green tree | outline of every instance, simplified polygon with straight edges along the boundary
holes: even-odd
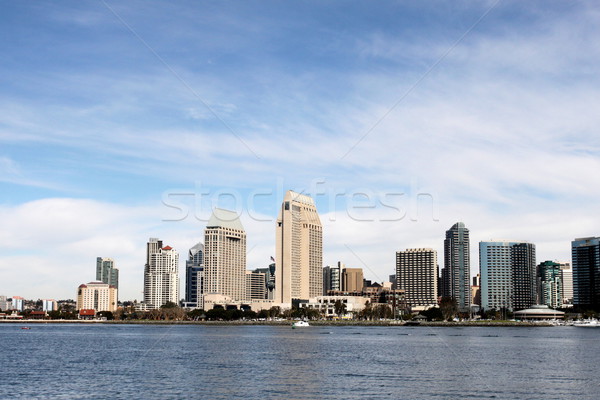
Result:
[[[277,318],[280,317],[281,313],[281,308],[277,306],[274,306],[269,309],[269,317],[273,318]]]
[[[453,319],[458,312],[458,305],[456,299],[449,297],[443,297],[440,302],[440,309],[442,313],[444,320],[449,321]]]
[[[187,318],[196,321],[200,319],[204,316],[205,318],[205,311],[202,309],[195,309],[188,312],[187,313]]]
[[[334,311],[340,318],[346,311],[346,304],[344,303],[340,300],[336,300],[336,301],[334,304]]]
[[[175,308],[179,306],[175,303],[170,301],[168,301],[159,308],[164,309]]]
[[[114,318],[114,316],[112,312],[108,311],[101,311],[97,313],[97,317],[104,317],[108,320],[113,320]]]
[[[434,307],[427,310],[418,313],[426,317],[430,321],[434,320],[441,321],[444,319],[443,313],[439,307]]]

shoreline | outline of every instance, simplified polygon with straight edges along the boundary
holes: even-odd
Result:
[[[0,320],[0,324],[4,323],[9,324],[88,324],[131,325],[188,325],[221,326],[290,326],[295,320],[268,321],[171,321],[161,320],[157,321],[147,320],[104,321],[96,320]],[[549,327],[554,325],[548,322],[530,322],[508,321],[470,321],[448,322],[441,321],[421,322],[417,325],[407,324],[403,321],[386,320],[382,321],[359,321],[355,320],[347,321],[332,321],[318,320],[309,322],[311,326],[385,326],[412,327],[416,328],[421,327]]]

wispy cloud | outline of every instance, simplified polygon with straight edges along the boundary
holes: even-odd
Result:
[[[393,251],[409,247],[440,247],[443,231],[459,219],[464,221],[478,241],[500,235],[537,241],[540,258],[568,258],[568,241],[574,236],[597,234],[600,154],[599,79],[595,71],[600,59],[600,12],[587,4],[500,3],[481,25],[456,46],[342,162],[340,158],[494,1],[475,6],[382,3],[377,9],[356,3],[334,13],[325,5],[307,7],[300,3],[284,8],[274,5],[207,6],[108,2],[250,147],[262,156],[258,161],[188,89],[100,4],[81,4],[76,7],[23,5],[7,8],[0,31],[11,38],[0,46],[7,59],[0,67],[0,165],[4,227],[1,236],[12,253],[0,258],[0,265],[17,279],[29,264],[49,266],[47,255],[62,257],[74,252],[80,266],[99,255],[113,255],[131,273],[129,293],[135,295],[145,240],[152,235],[173,240],[181,252],[202,238],[202,220],[162,223],[162,194],[172,188],[193,188],[198,181],[214,192],[236,190],[245,196],[253,189],[307,188],[319,177],[326,189],[347,193],[334,201],[326,199],[319,203],[325,225],[325,262],[348,261],[347,244],[382,277],[393,272]],[[413,185],[435,195],[439,220],[406,218],[395,223],[378,221],[391,209],[375,208],[375,221],[356,221],[347,211],[353,191],[364,190],[381,200],[389,190],[413,196]],[[254,267],[273,254],[273,225],[248,218],[245,222],[255,249],[249,259]],[[261,215],[273,217],[277,207],[274,201],[256,208]]]

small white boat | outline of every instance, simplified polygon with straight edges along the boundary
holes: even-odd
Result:
[[[600,327],[600,323],[598,320],[594,319],[590,319],[586,320],[573,322],[573,326],[578,327]]]
[[[293,323],[292,326],[293,330],[295,328],[304,327],[308,327],[310,326],[308,322],[306,321],[297,321]]]

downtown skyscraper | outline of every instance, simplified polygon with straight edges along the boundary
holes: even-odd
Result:
[[[535,245],[527,242],[500,240],[479,243],[479,248],[481,275],[481,298],[482,308],[486,310],[496,309],[519,310],[524,309],[536,304],[537,297],[536,274],[536,261]]]
[[[275,302],[287,306],[291,305],[293,299],[309,299],[323,294],[322,235],[322,225],[314,201],[311,197],[287,190],[278,216],[276,228],[276,237]]]
[[[410,249],[396,252],[396,288],[405,291],[405,296],[407,304],[413,311],[419,311],[427,309],[437,305],[438,277],[437,252],[429,248],[420,248],[416,249]]]
[[[159,308],[168,302],[179,304],[179,253],[170,246],[163,246],[163,242],[156,238],[150,238],[147,244],[147,249],[145,270],[144,277],[144,301],[150,309]]]
[[[96,280],[113,286],[118,289],[119,274],[119,270],[114,266],[114,259],[110,258],[97,257],[96,268]]]
[[[572,241],[572,263],[573,285],[573,303],[575,306],[592,308],[596,310],[600,310],[600,237],[588,237],[586,238],[579,238]]]
[[[188,251],[188,258],[186,261],[186,271],[185,294],[185,302],[184,306],[188,308],[202,308],[201,302],[202,298],[204,279],[204,266],[203,262],[204,258],[204,245],[201,243],[197,243]]]
[[[246,301],[246,233],[237,213],[227,210],[215,208],[208,222],[205,230],[204,253],[204,294],[217,294],[226,296],[235,301]]]
[[[450,297],[456,300],[459,311],[468,311],[471,304],[470,271],[470,250],[469,231],[462,222],[458,222],[446,231],[446,237],[444,241],[444,267],[442,271],[442,286],[441,291],[443,297]]]

